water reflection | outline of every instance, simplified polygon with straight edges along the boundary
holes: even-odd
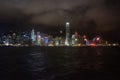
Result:
[[[4,48],[0,49],[2,50],[2,53],[0,55],[0,74],[4,76],[3,79],[0,77],[1,80],[86,80],[90,79],[94,80],[113,79],[117,78],[119,76],[115,75],[115,73],[120,72],[119,66],[119,62],[120,58],[119,59],[120,53],[119,55],[120,49],[117,47],[27,47],[23,48],[8,48],[4,50],[3,51]]]

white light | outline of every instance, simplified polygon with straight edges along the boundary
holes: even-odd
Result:
[[[40,34],[39,36],[38,34],[38,38],[41,38]]]
[[[116,46],[116,44],[113,44],[113,46]]]
[[[7,46],[9,46],[9,43],[4,44]]]
[[[78,41],[78,39],[75,39],[75,41]]]
[[[66,21],[66,25],[69,25],[71,23],[67,22]]]
[[[84,39],[84,41],[87,41],[87,39]]]

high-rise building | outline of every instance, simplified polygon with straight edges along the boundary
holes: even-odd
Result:
[[[59,38],[57,36],[55,39],[55,46],[59,46]]]
[[[75,38],[78,38],[78,32],[75,32]]]
[[[34,29],[32,29],[31,34],[31,40],[33,44],[35,43],[36,39],[36,37]]]
[[[48,46],[49,38],[47,37],[45,37],[45,46]]]
[[[70,35],[70,25],[69,27],[70,23],[68,22],[66,22],[66,34],[65,45],[68,46],[70,45],[70,37],[69,39]]]
[[[37,36],[36,37],[37,41],[37,45],[40,46],[41,46],[41,37],[40,32],[37,32]]]
[[[73,46],[75,43],[75,35],[73,34],[71,38],[72,42],[71,43]]]

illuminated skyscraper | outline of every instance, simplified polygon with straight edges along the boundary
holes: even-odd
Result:
[[[37,36],[36,37],[37,41],[37,45],[41,46],[41,37],[40,32],[37,32]]]
[[[69,40],[70,34],[70,25],[69,27],[70,23],[68,22],[66,22],[66,36],[65,45],[68,46],[71,44],[69,42],[70,38]]]
[[[75,43],[75,35],[73,34],[71,38],[72,40],[71,44],[74,45]]]
[[[48,46],[49,38],[47,37],[45,37],[45,46]]]
[[[32,29],[31,34],[31,39],[32,43],[35,43],[36,39],[36,37],[34,29]]]
[[[78,34],[79,33],[75,32],[75,38],[78,38]]]

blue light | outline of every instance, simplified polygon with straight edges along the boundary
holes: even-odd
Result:
[[[48,37],[45,37],[45,43],[47,44],[49,40]]]
[[[24,33],[23,37],[25,38],[26,36]]]

